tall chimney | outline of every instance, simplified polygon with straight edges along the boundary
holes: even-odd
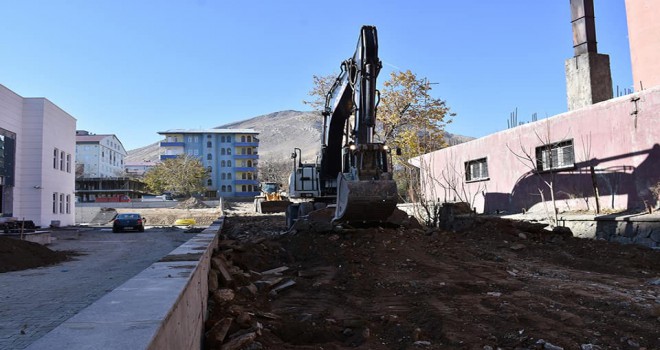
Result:
[[[597,48],[594,9],[593,0],[570,0],[573,37],[574,57],[567,60],[565,64],[566,73],[568,110],[577,109],[612,98],[612,84],[609,59],[609,55],[598,54]]]

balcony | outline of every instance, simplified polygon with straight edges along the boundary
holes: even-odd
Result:
[[[164,142],[160,142],[160,147],[184,147],[185,142],[170,142],[162,141]]]
[[[239,147],[257,147],[259,146],[259,142],[235,142],[234,146]]]
[[[258,185],[259,181],[257,180],[237,179],[234,181],[235,185]]]
[[[234,171],[237,172],[256,172],[257,168],[255,167],[234,167]]]
[[[259,158],[258,154],[236,154],[235,156],[234,154],[234,159],[257,159]]]

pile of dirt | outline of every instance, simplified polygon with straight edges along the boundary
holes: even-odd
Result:
[[[306,231],[284,234],[283,216],[236,216],[226,218],[220,248],[214,257],[209,283],[210,295],[206,342],[207,348],[328,349],[352,348],[367,349],[503,348],[508,349],[553,349],[660,348],[660,252],[645,247],[574,238],[567,232],[550,232],[537,225],[497,219],[478,219],[472,229],[456,232],[433,229],[372,228],[344,230],[321,234]],[[258,233],[268,229],[268,236]]]
[[[0,237],[0,273],[12,271],[16,271],[56,264],[69,259],[66,252],[62,252],[54,251],[46,247],[36,243],[5,237]]]
[[[197,198],[193,197],[190,198],[185,200],[179,203],[175,206],[175,208],[182,209],[194,209],[209,208],[209,206],[207,205],[202,201]]]

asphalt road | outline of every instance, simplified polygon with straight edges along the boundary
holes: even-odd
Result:
[[[194,234],[187,234],[180,230],[165,228],[149,228],[144,232],[112,233],[110,228],[83,228],[53,231],[51,236],[57,239],[48,247],[54,250],[77,251],[80,255],[75,260],[48,267],[4,273],[0,273],[0,349],[23,349],[78,312],[140,272],[191,238]]]

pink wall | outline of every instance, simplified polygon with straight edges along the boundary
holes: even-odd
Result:
[[[634,87],[636,92],[640,90],[640,80],[645,89],[651,87],[660,85],[660,64],[657,63],[660,58],[660,22],[657,17],[660,13],[660,1],[654,0],[625,0],[626,8],[631,59]]]
[[[595,209],[592,180],[589,167],[594,165],[599,190],[601,210],[643,208],[645,200],[655,207],[659,205],[649,189],[660,181],[660,87],[595,104],[591,106],[506,130],[478,139],[424,155],[411,161],[420,167],[426,198],[444,201],[468,201],[480,212],[506,211],[510,213],[525,210],[544,211],[539,189],[543,189],[546,202],[550,200],[550,191],[542,181],[552,179],[550,173],[539,175],[530,170],[531,162],[521,160],[513,154],[527,152],[535,158],[535,148],[544,144],[573,139],[575,167],[555,173],[553,182],[559,211]],[[464,162],[487,157],[489,176],[487,180],[466,183]],[[633,99],[639,98],[636,109]]]

